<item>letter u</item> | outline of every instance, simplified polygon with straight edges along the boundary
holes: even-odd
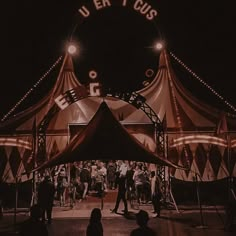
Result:
[[[141,7],[140,12],[140,13],[144,15],[145,14],[150,10],[151,6],[146,3]]]
[[[84,6],[83,6],[78,10],[79,12],[79,14],[80,12],[82,16],[87,17],[91,14],[90,13],[88,9]]]

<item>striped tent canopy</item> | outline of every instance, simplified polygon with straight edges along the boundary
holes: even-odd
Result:
[[[190,170],[178,170],[170,168],[169,173],[175,178],[187,181],[192,181],[196,173],[201,177],[203,181],[210,181],[224,178],[230,175],[236,177],[236,117],[226,112],[222,117],[222,111],[210,106],[193,96],[181,83],[177,77],[172,67],[170,54],[164,49],[160,55],[158,65],[158,70],[154,79],[144,88],[136,92],[145,97],[147,103],[166,126],[166,130],[165,134],[168,139],[168,147],[167,158],[172,162],[181,166],[189,166]],[[51,91],[36,104],[21,112],[13,115],[5,121],[0,123],[0,150],[1,154],[0,165],[0,176],[3,182],[9,182],[14,181],[14,177],[27,170],[32,167],[33,135],[34,123],[37,128],[49,110],[55,105],[55,100],[67,91],[74,88],[81,88],[85,87],[79,81],[74,72],[73,63],[71,56],[66,54],[56,81]],[[112,113],[119,121],[122,116],[122,124],[150,124],[152,122],[142,110],[136,108],[122,100],[109,96],[104,97],[88,97],[73,103],[53,116],[48,126],[46,134],[46,142],[47,160],[51,158],[65,149],[70,139],[68,128],[70,123],[87,125],[98,109],[101,103],[105,101]],[[140,138],[141,142],[148,146],[149,139]],[[220,131],[216,134],[217,125]],[[31,176],[27,176],[23,178],[31,178]],[[133,133],[134,137],[138,135]]]

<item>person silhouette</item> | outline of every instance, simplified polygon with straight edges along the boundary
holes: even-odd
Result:
[[[33,236],[31,235],[38,236],[48,236],[48,231],[46,225],[40,220],[42,213],[42,211],[39,205],[37,204],[35,205],[33,205],[30,209],[30,218],[24,222],[23,223],[20,229],[20,231],[19,235],[22,236]]]
[[[123,161],[119,161],[119,165],[120,165],[118,172],[119,172],[119,177],[117,178],[118,190],[117,198],[116,199],[116,203],[114,209],[111,209],[111,213],[117,213],[121,199],[123,201],[124,205],[124,211],[123,209],[124,215],[128,215],[128,207],[126,197],[127,186],[126,182],[127,178],[126,176],[128,168],[128,167]]]
[[[39,184],[38,193],[38,203],[40,207],[42,210],[42,221],[45,222],[45,212],[47,215],[48,224],[51,224],[52,216],[52,211],[54,199],[55,192],[55,188],[53,183],[51,181],[49,176],[45,176],[44,180]]]
[[[156,233],[150,228],[147,225],[149,218],[147,211],[141,210],[136,214],[136,221],[139,226],[139,227],[131,231],[130,236],[144,236],[142,235],[149,236],[156,236]]]
[[[153,216],[154,218],[159,217],[160,217],[161,207],[162,189],[161,185],[161,181],[158,175],[157,177],[155,171],[151,171],[151,188],[152,202],[155,214]]]
[[[101,221],[102,216],[101,211],[99,208],[94,208],[91,212],[89,224],[88,224],[86,232],[86,236],[103,236],[103,227]]]

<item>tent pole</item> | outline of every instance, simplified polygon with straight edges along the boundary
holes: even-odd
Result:
[[[33,169],[37,168],[36,167],[36,162],[37,148],[37,140],[38,142],[37,138],[38,134],[37,129],[37,123],[36,116],[35,116],[33,128],[33,158],[32,156],[33,160]],[[32,194],[31,206],[35,204],[36,204],[36,172],[34,171],[33,173]]]
[[[167,175],[168,187],[166,191],[169,191],[167,192],[166,192],[166,196],[168,195],[170,196],[170,200],[169,198],[171,204],[174,205],[175,208],[177,213],[181,213],[180,212],[176,203],[175,199],[173,195],[172,188],[171,180],[170,176],[169,167],[166,167],[168,171],[167,170]],[[168,159],[168,134],[166,134],[165,151],[165,158]]]
[[[208,226],[204,225],[204,221],[203,217],[202,206],[200,196],[199,186],[198,177],[197,173],[195,173],[196,183],[196,187],[197,197],[199,208],[201,220],[201,225],[196,226],[196,228],[206,229],[207,227]]]
[[[172,192],[171,181],[170,177],[169,180],[169,192],[171,199],[173,202],[173,204],[177,212],[177,213],[181,213],[180,212],[177,205]]]
[[[16,175],[15,180],[15,199],[14,214],[14,229],[16,232],[16,219],[17,213],[18,199],[18,180]]]
[[[104,204],[104,198],[103,200],[104,192],[104,180],[102,180],[101,191],[101,210],[103,210]]]
[[[231,163],[231,142],[229,133],[227,131],[227,157],[228,167],[227,165],[229,174],[228,177],[228,201],[231,201],[233,196],[232,194],[233,192],[232,183],[231,168],[230,161]]]

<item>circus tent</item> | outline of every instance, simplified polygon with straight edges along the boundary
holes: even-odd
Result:
[[[235,148],[236,130],[236,119],[228,113],[224,113],[227,124],[227,138],[223,136],[219,137],[214,134],[222,112],[193,97],[180,82],[176,76],[171,64],[171,58],[169,53],[163,49],[159,59],[159,67],[156,75],[152,82],[142,89],[136,92],[146,98],[146,103],[150,106],[160,119],[166,123],[166,136],[168,140],[168,159],[177,164],[182,165],[188,165],[192,171],[170,169],[170,174],[175,178],[187,181],[192,181],[194,173],[199,174],[204,181],[210,181],[224,178],[230,175],[236,177],[236,152]],[[75,88],[84,88],[75,74],[72,59],[67,53],[62,63],[60,72],[52,89],[47,96],[43,97],[38,103],[20,113],[16,114],[0,124],[0,144],[1,162],[0,174],[3,181],[9,182],[13,181],[15,176],[32,168],[33,127],[35,122],[37,127],[55,103],[55,99],[69,90]],[[68,133],[68,124],[72,123],[81,124],[88,124],[98,109],[101,103],[105,101],[117,120],[122,116],[122,123],[148,124],[152,123],[143,111],[134,107],[122,100],[107,95],[104,97],[88,97],[73,103],[65,109],[61,110],[52,117],[47,129],[46,141],[47,159],[64,150],[70,140]],[[230,164],[228,162],[229,146],[230,148]],[[148,142],[146,139],[142,142]]]
[[[144,147],[138,140],[128,133],[126,129],[122,125],[114,116],[105,102],[102,102],[98,110],[83,131],[75,136],[64,150],[64,151],[59,153],[35,170],[39,170],[52,167],[63,164],[77,162],[75,161],[98,160],[127,160],[153,163],[162,166],[168,166],[174,168],[182,168],[174,164],[165,159],[158,156]]]

